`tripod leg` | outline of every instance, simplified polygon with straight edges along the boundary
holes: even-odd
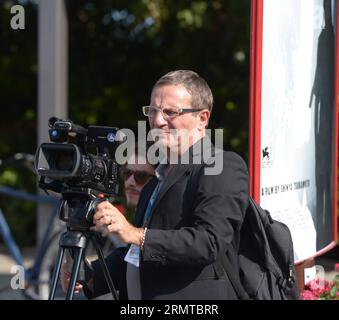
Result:
[[[62,247],[59,247],[57,257],[55,266],[53,272],[51,289],[49,295],[48,300],[53,300],[55,296],[56,289],[59,275],[64,254],[64,250],[66,250]]]
[[[69,285],[66,296],[66,300],[71,300],[73,299],[74,291],[80,268],[81,260],[83,255],[84,249],[85,248],[79,247],[81,248],[72,249],[75,250],[73,266],[72,267],[72,272],[70,280]]]
[[[99,246],[97,238],[94,236],[91,238],[97,254],[101,268],[103,272],[108,286],[112,294],[114,300],[119,300],[118,295],[115,288],[107,266],[105,261],[103,253],[100,246]]]

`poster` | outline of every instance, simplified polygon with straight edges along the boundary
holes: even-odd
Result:
[[[328,0],[271,0],[262,2],[262,52],[261,89],[260,172],[260,205],[271,212],[273,218],[287,224],[291,231],[295,253],[295,260],[300,261],[316,255],[320,250],[330,246],[336,236],[334,232],[335,193],[334,186],[336,143],[335,137],[336,111],[334,100],[335,83],[336,1]]]

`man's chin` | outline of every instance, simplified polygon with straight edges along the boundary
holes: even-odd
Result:
[[[169,139],[168,137],[158,137],[160,138],[156,141],[155,145],[159,148],[159,151],[163,153],[167,152],[167,150],[170,146]]]

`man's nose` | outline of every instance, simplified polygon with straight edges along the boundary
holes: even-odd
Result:
[[[160,127],[166,124],[167,124],[167,122],[164,118],[162,112],[160,110],[156,110],[154,117],[152,119],[153,127]]]
[[[134,178],[134,174],[131,174],[127,179],[126,181],[125,179],[125,184],[126,188],[128,186],[136,186],[136,182]]]

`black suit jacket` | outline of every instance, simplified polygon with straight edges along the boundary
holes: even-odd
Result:
[[[246,165],[240,156],[232,152],[219,151],[213,152],[215,161],[221,162],[223,167],[219,175],[205,175],[205,168],[213,168],[213,163],[192,164],[192,159],[202,158],[202,154],[194,153],[192,146],[189,151],[189,164],[181,164],[172,166],[154,204],[146,235],[144,249],[140,264],[140,275],[142,295],[142,299],[236,299],[236,295],[219,262],[219,256],[225,253],[231,245],[238,247],[239,231],[248,203],[248,174]],[[127,249],[118,249],[107,260],[113,276],[114,283],[118,288],[122,299],[127,298],[125,277],[126,273],[126,264],[122,261]],[[157,179],[153,178],[144,188],[140,198],[136,214],[136,225],[141,226],[146,208],[150,197],[157,183]],[[101,294],[108,290],[104,283],[102,273],[96,271],[94,282],[95,295]],[[94,263],[96,270],[99,264]]]

